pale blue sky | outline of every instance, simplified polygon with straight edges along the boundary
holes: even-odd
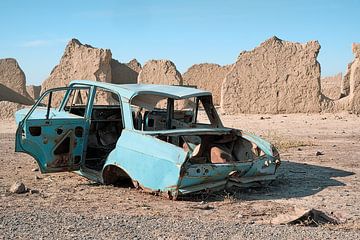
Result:
[[[323,77],[345,71],[347,65],[353,58],[351,47],[352,42],[360,42],[360,0],[334,1],[328,0],[276,1],[254,0],[250,1],[222,0],[207,0],[125,1],[105,0],[101,1],[85,0],[59,0],[55,1],[37,0],[0,0],[0,58],[14,57],[18,60],[26,75],[28,84],[39,84],[49,75],[51,70],[59,61],[67,42],[72,38],[77,38],[82,42],[98,47],[111,49],[114,58],[126,62],[135,57],[142,63],[150,59],[171,59],[182,73],[193,64],[207,62],[222,64],[233,63],[241,51],[252,49],[271,36],[275,35],[284,40],[303,42],[317,39],[321,45],[319,57]]]

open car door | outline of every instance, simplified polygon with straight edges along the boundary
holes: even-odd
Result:
[[[68,87],[66,88],[57,88],[46,91],[39,99],[19,124],[16,134],[16,146],[15,151],[27,153],[35,158],[39,166],[42,173],[72,171],[79,170],[84,156],[84,150],[89,122],[87,117],[89,105],[90,88],[78,87]],[[80,90],[84,93],[80,98],[80,104],[74,104],[79,97]]]

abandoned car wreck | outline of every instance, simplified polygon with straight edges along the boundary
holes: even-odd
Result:
[[[68,87],[50,89],[42,94],[32,108],[19,110],[16,114],[18,129],[16,135],[16,151],[26,153],[35,158],[42,173],[73,171],[91,180],[105,184],[115,184],[130,183],[147,191],[161,193],[174,200],[179,196],[207,189],[216,190],[237,186],[245,186],[274,179],[276,171],[280,163],[279,153],[273,145],[254,135],[239,130],[224,127],[212,102],[212,96],[210,92],[188,87],[142,84],[113,84],[82,80],[72,81]]]

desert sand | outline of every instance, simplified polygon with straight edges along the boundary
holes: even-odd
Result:
[[[257,239],[262,236],[271,239],[341,239],[345,238],[360,239],[360,204],[358,200],[360,165],[360,138],[359,117],[353,114],[342,113],[338,114],[310,114],[246,115],[226,115],[220,116],[226,126],[239,128],[260,135],[279,146],[282,162],[277,180],[262,188],[239,189],[235,191],[193,195],[175,202],[131,188],[98,185],[73,173],[43,174],[36,171],[37,166],[33,158],[27,155],[14,152],[14,141],[15,123],[2,120],[0,130],[1,145],[0,168],[0,231],[5,238],[52,238],[56,239],[85,238],[95,235],[99,238],[112,238],[116,237],[142,239],[177,239],[200,238],[235,239]],[[301,207],[318,209],[338,218],[342,222],[338,225],[327,224],[315,227],[272,225],[271,220],[279,215]],[[11,194],[8,190],[15,181],[21,181],[34,193]]]

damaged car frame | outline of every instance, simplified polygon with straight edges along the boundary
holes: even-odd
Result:
[[[145,84],[113,84],[83,80],[77,80],[70,83],[68,87],[56,88],[45,91],[39,98],[31,109],[18,110],[15,115],[18,126],[16,137],[16,151],[26,153],[35,158],[42,173],[49,173],[73,171],[91,180],[105,184],[132,184],[147,191],[162,194],[172,199],[187,194],[205,190],[220,190],[234,186],[245,187],[275,179],[276,170],[280,164],[279,154],[274,146],[259,137],[240,130],[224,127],[212,102],[212,96],[210,92],[189,87]]]

